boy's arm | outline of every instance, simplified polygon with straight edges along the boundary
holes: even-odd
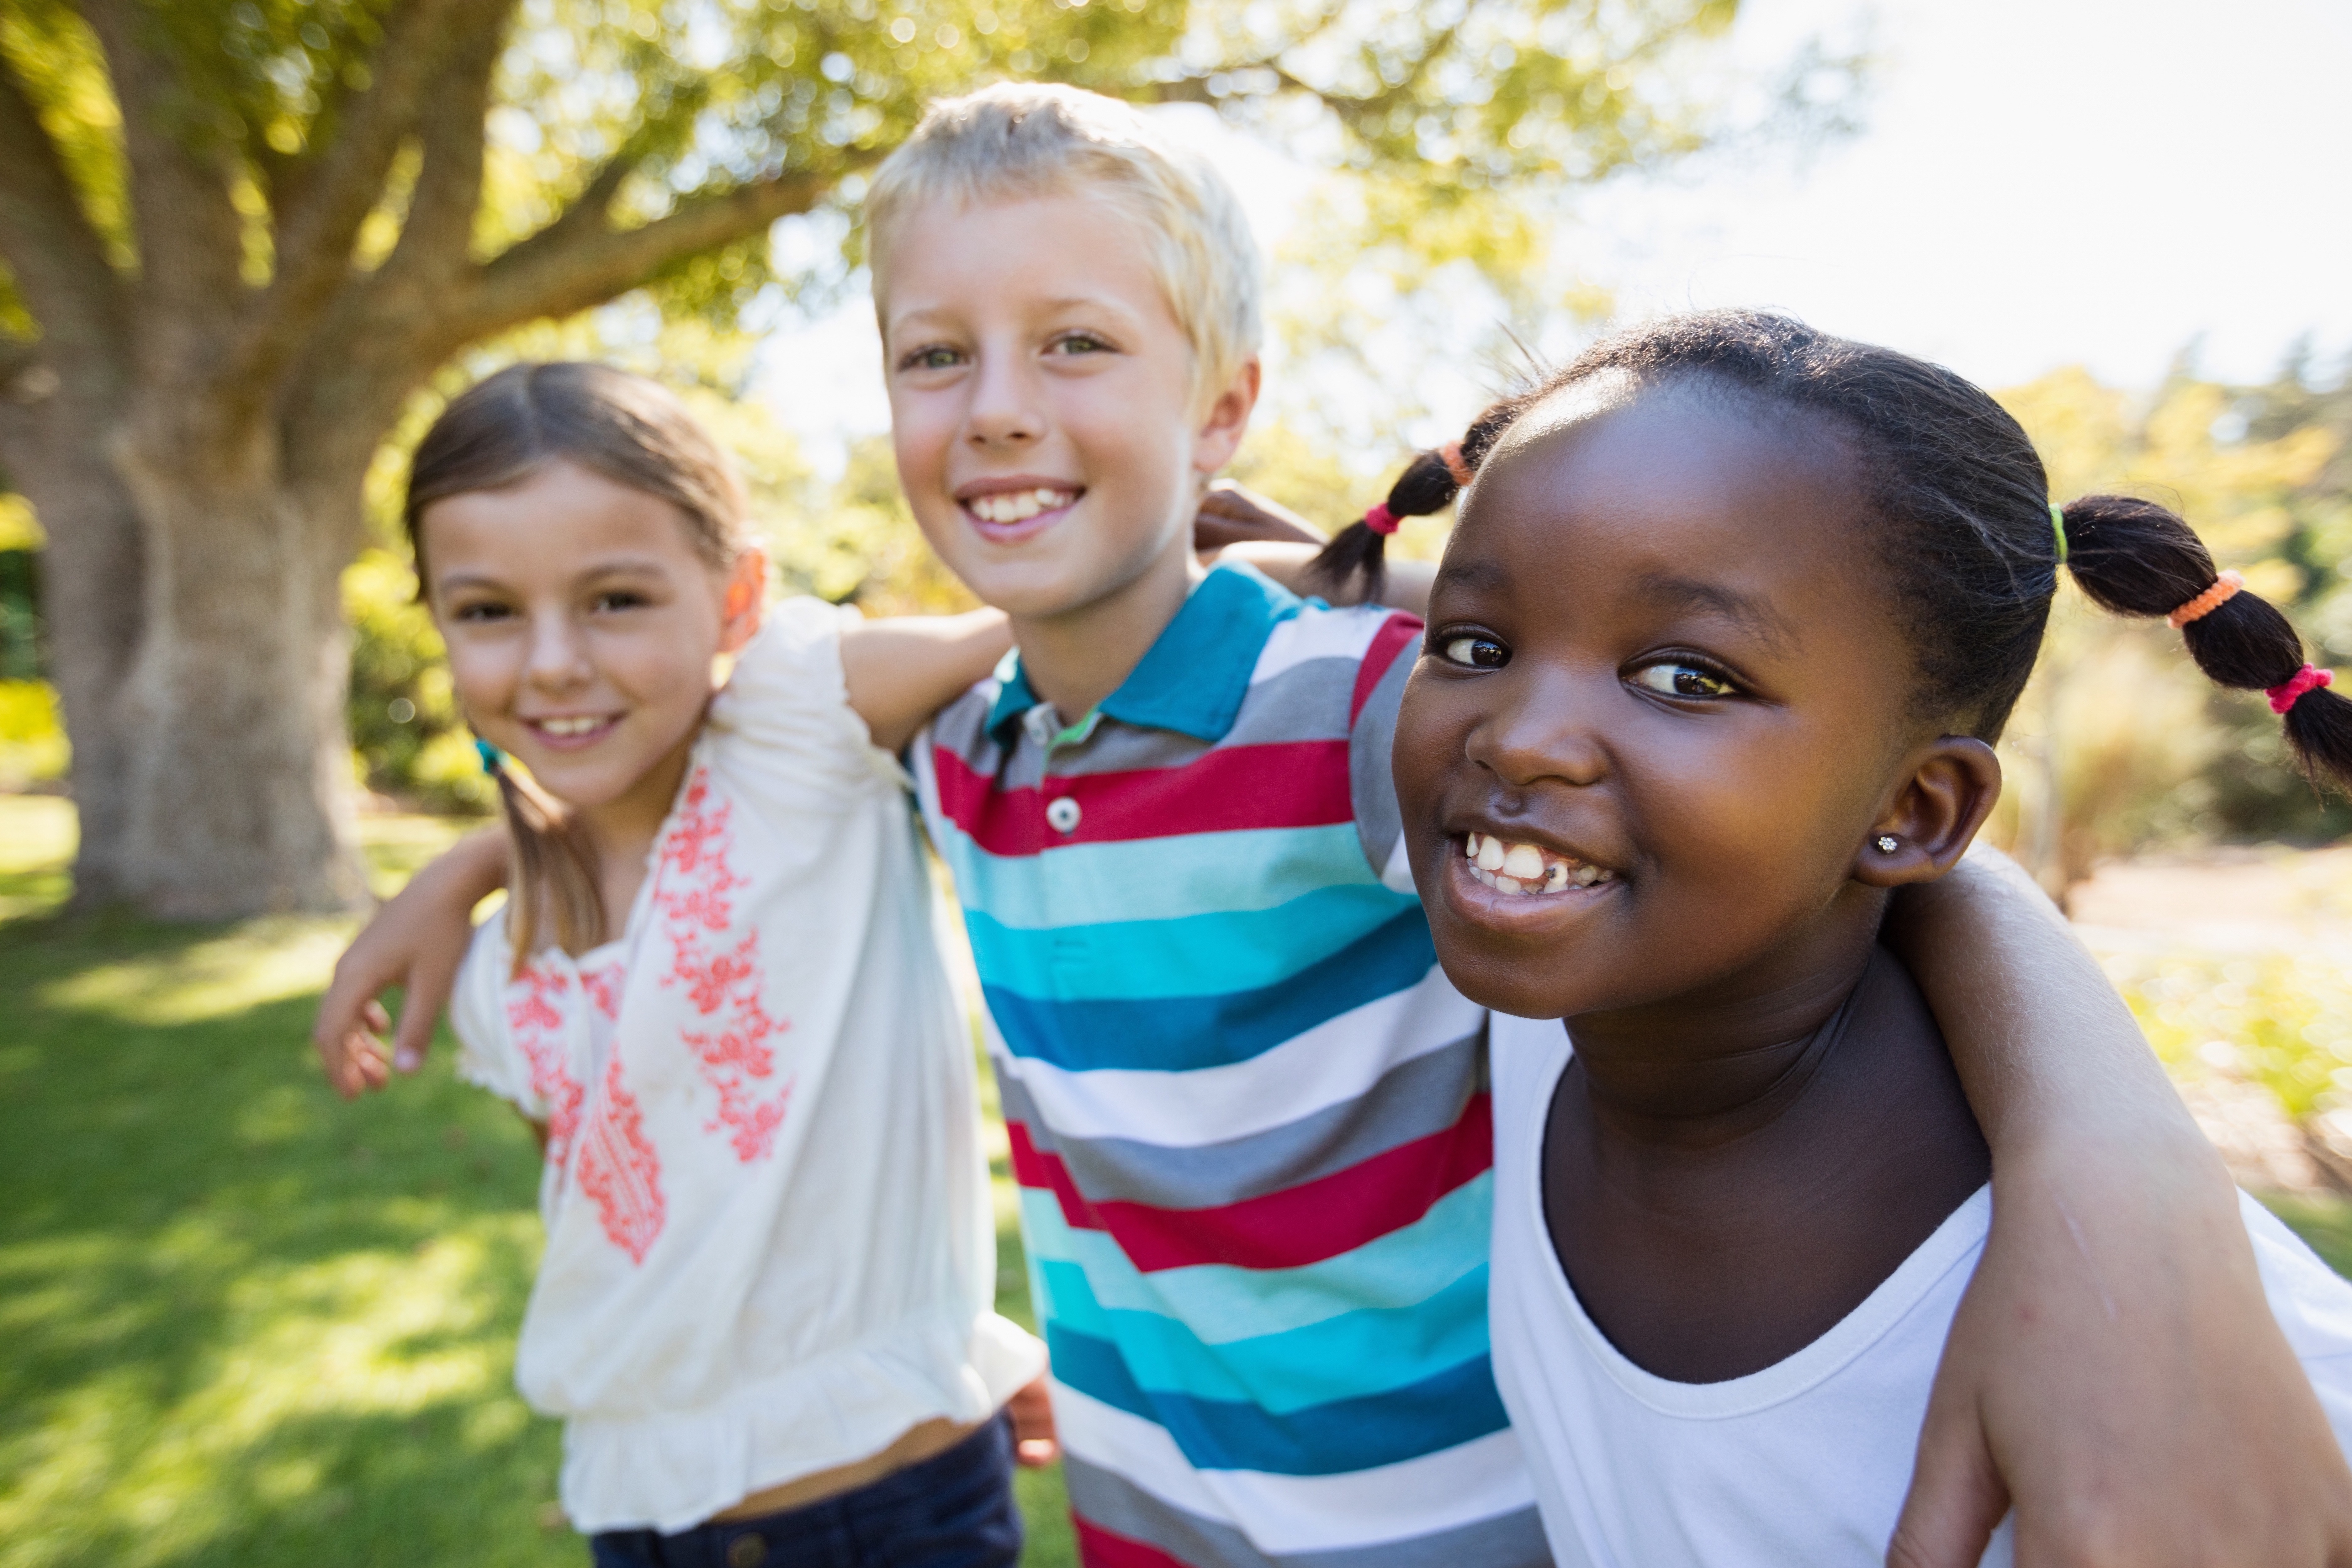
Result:
[[[414,876],[402,892],[381,908],[339,961],[314,1019],[313,1041],[331,1085],[346,1099],[386,1085],[390,1077],[379,1037],[393,1026],[379,998],[396,985],[404,993],[391,1061],[405,1073],[423,1063],[436,1021],[446,1004],[472,933],[470,914],[478,902],[507,883],[509,858],[507,834],[502,826],[473,833]]]
[[[866,724],[876,745],[896,753],[907,744],[933,713],[989,674],[1013,644],[1008,625],[1001,611],[986,609],[958,616],[893,617],[847,626],[842,634],[841,656],[850,704]]]
[[[1897,1568],[1960,1568],[1977,1563],[1991,1530],[2013,1503],[2019,1564],[2187,1565],[2352,1563],[2352,1478],[2303,1372],[2268,1309],[2228,1173],[2179,1101],[2123,1004],[2049,900],[2005,857],[1974,853],[1945,881],[1903,893],[1885,933],[1929,999],[1994,1155],[1992,1233],[1948,1339],[1920,1441],[1916,1472],[1888,1559]]]

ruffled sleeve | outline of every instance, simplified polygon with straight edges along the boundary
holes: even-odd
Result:
[[[760,634],[740,652],[730,679],[712,705],[709,726],[727,746],[770,783],[811,786],[831,793],[860,795],[896,778],[895,763],[873,745],[866,726],[849,704],[841,656],[841,633],[863,618],[856,608],[800,595],[772,605]]]
[[[504,912],[501,909],[478,927],[457,975],[449,1007],[450,1024],[459,1042],[457,1075],[511,1102],[530,1120],[544,1121],[549,1114],[544,1099],[534,1089],[529,1063],[515,1042],[506,1014],[505,992],[511,959],[504,933]]]

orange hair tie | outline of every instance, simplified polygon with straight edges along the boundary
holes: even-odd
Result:
[[[1436,452],[1458,488],[1467,488],[1474,477],[1474,472],[1464,458],[1459,440],[1452,440],[1436,448]]]
[[[2237,571],[2221,571],[2212,585],[2167,616],[2168,624],[2177,630],[2207,616],[2239,592],[2242,586],[2242,577]]]

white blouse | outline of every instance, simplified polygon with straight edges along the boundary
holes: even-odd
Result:
[[[621,939],[578,959],[547,949],[515,977],[502,914],[478,928],[451,1006],[464,1074],[549,1126],[541,1204],[548,1241],[517,1350],[517,1384],[533,1407],[566,1420],[562,1502],[578,1530],[685,1529],[761,1489],[874,1455],[926,1419],[978,1422],[1045,1368],[1042,1345],[993,1311],[994,1234],[969,1034],[942,967],[904,775],[848,706],[838,648],[845,612],[808,598],[778,604],[714,703]]]

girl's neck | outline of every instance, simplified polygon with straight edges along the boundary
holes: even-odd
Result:
[[[1856,886],[1842,890],[1819,920],[1756,963],[1698,990],[1640,1005],[1580,1016],[1566,1020],[1595,1113],[1621,1136],[1666,1146],[1696,1149],[1739,1138],[1778,1117],[1801,1092],[1819,1065],[1825,1026],[1846,1001],[1869,963],[1885,908],[1885,894]]]
[[[683,783],[701,726],[696,724],[676,746],[618,797],[591,806],[569,805],[573,824],[595,850],[600,893],[606,919],[603,942],[620,938],[646,874],[650,851]]]
[[[1065,723],[1076,722],[1123,683],[1182,607],[1194,584],[1204,574],[1192,552],[1189,527],[1134,578],[1081,607],[1047,617],[1010,616],[1011,627],[1030,689],[1055,708]]]

